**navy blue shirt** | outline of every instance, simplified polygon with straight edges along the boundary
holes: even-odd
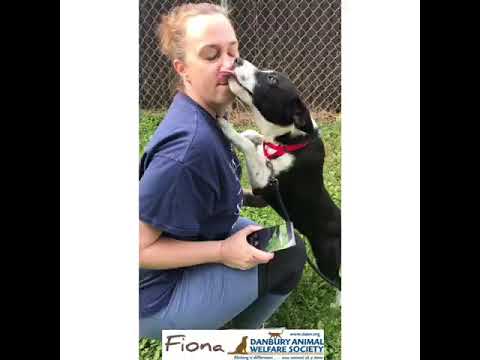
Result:
[[[185,94],[178,91],[164,119],[145,148],[140,164],[140,186],[139,190],[140,220],[163,232],[165,236],[185,240],[221,240],[229,236],[232,226],[239,217],[243,195],[240,182],[241,174],[241,165],[229,142],[218,127],[217,122],[209,113]],[[168,303],[177,281],[182,277],[182,268],[167,270],[154,270],[140,269],[140,316],[147,316],[158,311]]]

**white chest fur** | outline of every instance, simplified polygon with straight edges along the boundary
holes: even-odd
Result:
[[[277,175],[284,171],[288,170],[293,164],[295,157],[292,155],[287,153],[279,157],[280,158],[270,160],[271,163],[274,170],[274,175]],[[257,152],[263,159],[264,157],[265,164],[267,160],[264,154],[263,146],[258,144],[257,148]]]
[[[267,159],[263,152],[263,137],[259,134],[252,130],[247,131],[239,135],[230,123],[223,119],[219,119],[219,125],[226,136],[234,145],[234,146],[245,154],[246,162],[250,183],[253,188],[263,188],[267,185],[272,172],[267,166]],[[275,176],[276,176],[290,168],[293,164],[295,157],[290,154],[285,154],[276,159],[270,160]]]

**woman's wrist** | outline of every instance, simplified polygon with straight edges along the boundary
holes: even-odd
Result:
[[[215,262],[218,263],[223,264],[224,256],[223,252],[224,248],[224,241],[226,240],[220,240],[215,242],[216,246],[216,251]]]

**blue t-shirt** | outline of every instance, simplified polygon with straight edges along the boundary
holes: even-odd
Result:
[[[165,117],[146,147],[140,163],[140,179],[139,190],[140,220],[163,232],[167,236],[178,239],[195,241],[202,240],[221,240],[229,236],[232,226],[239,217],[243,196],[240,180],[241,176],[241,165],[229,142],[218,127],[217,122],[209,113],[185,94],[178,91]],[[177,281],[182,277],[182,268],[167,270],[154,270],[140,269],[140,316],[147,316],[158,311],[168,303]]]

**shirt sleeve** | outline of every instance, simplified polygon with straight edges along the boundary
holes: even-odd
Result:
[[[140,220],[162,231],[179,236],[191,237],[199,234],[202,222],[209,217],[212,211],[215,198],[214,191],[204,182],[200,176],[194,174],[187,166],[174,160],[157,155],[151,162],[140,180],[139,197],[139,204]]]

